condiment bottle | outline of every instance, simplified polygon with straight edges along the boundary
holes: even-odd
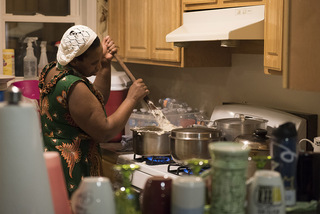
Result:
[[[281,125],[273,131],[271,141],[271,154],[273,158],[272,168],[277,171],[281,174],[284,185],[285,191],[285,198],[286,206],[291,206],[295,205],[296,201],[296,179],[297,159],[298,157],[296,152],[297,144],[297,132],[295,126],[292,122],[288,122]]]

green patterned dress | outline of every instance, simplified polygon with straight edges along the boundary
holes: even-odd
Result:
[[[42,72],[39,79],[40,97],[40,109],[42,129],[45,147],[45,151],[56,151],[60,153],[69,198],[77,188],[81,181],[82,177],[89,176],[99,176],[102,174],[101,157],[101,152],[99,144],[93,141],[93,139],[81,129],[77,125],[73,120],[70,114],[68,106],[68,100],[69,92],[73,85],[79,81],[85,83],[93,94],[94,94],[101,103],[104,110],[103,97],[99,91],[95,89],[86,77],[82,76],[69,67],[65,66],[65,67],[60,66],[56,69],[61,71],[50,81],[46,85],[44,81],[49,71],[56,66],[56,62],[52,62],[45,67]]]

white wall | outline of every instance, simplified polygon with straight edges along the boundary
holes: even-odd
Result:
[[[219,105],[223,102],[238,102],[277,108],[307,113],[320,114],[320,92],[313,92],[290,90],[282,88],[282,77],[263,74],[263,55],[235,54],[232,60],[232,67],[216,68],[176,68],[157,66],[130,64],[126,64],[136,78],[143,78],[151,91],[150,99],[157,102],[159,98],[169,97],[183,100],[193,107],[205,110],[210,115],[215,105]],[[318,133],[320,133],[320,126],[318,123]]]

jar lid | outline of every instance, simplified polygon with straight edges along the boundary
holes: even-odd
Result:
[[[219,130],[211,128],[203,127],[188,127],[186,128],[180,128],[174,129],[171,131],[171,135],[170,137],[175,139],[192,140],[208,140],[217,138],[221,137],[221,133]]]

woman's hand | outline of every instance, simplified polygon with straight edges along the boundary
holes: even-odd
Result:
[[[137,80],[133,82],[133,83],[130,87],[128,93],[127,98],[132,99],[136,102],[142,100],[145,96],[149,94],[150,92],[145,84],[142,79],[137,79]]]
[[[102,44],[103,50],[103,57],[109,61],[109,63],[112,59],[115,53],[117,53],[117,49],[112,39],[108,36],[104,37],[106,38],[103,38]]]

